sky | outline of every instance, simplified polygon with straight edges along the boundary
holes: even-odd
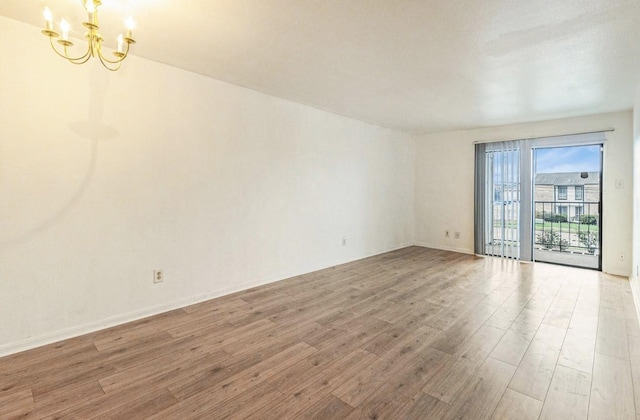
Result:
[[[568,147],[546,148],[536,149],[536,173],[551,173],[574,172],[597,172],[601,170],[600,155],[600,145],[594,145],[590,146],[580,146]]]

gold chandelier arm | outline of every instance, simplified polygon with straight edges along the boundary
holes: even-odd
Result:
[[[75,64],[82,64],[87,62],[91,55],[91,47],[90,45],[85,54],[79,57],[73,58],[74,57],[69,57],[67,51],[67,46],[63,47],[64,49],[64,54],[58,51],[56,47],[53,42],[53,37],[49,36],[50,44],[55,53],[61,57]]]
[[[114,62],[105,59],[102,54],[98,51],[98,57],[101,63],[107,70],[115,72],[116,71],[120,69],[122,60]],[[114,67],[110,67],[110,64],[116,66]]]
[[[125,51],[122,53],[118,53],[117,57],[119,57],[115,60],[111,60],[107,58],[102,54],[101,49],[102,48],[98,49],[97,54],[101,60],[110,64],[118,64],[125,60],[127,58],[129,50],[129,45],[127,42]]]

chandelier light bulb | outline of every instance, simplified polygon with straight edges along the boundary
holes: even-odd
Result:
[[[126,25],[127,29],[132,30],[135,28],[135,23],[134,19],[131,16],[126,19]]]
[[[70,27],[67,21],[63,19],[62,18],[60,25],[60,27],[62,31],[62,40],[67,41],[68,41],[68,35]]]
[[[83,64],[87,62],[92,58],[97,58],[105,68],[111,71],[117,71],[120,67],[122,61],[126,59],[129,53],[130,46],[137,42],[133,39],[132,32],[136,22],[130,17],[125,20],[127,31],[124,37],[121,33],[117,39],[117,49],[111,53],[115,56],[115,58],[107,56],[102,49],[104,39],[98,31],[100,30],[98,12],[103,0],[80,0],[87,14],[87,21],[82,22],[82,26],[88,30],[85,34],[86,44],[86,49],[82,55],[75,56],[71,54],[71,49],[75,44],[69,40],[70,25],[65,19],[61,20],[60,25],[61,34],[53,30],[53,19],[52,14],[49,8],[44,8],[45,28],[41,32],[49,38],[51,47],[56,54],[74,64]],[[54,43],[54,39],[61,36],[61,38]]]
[[[125,22],[127,30],[126,37],[130,39],[132,39],[132,32],[135,27],[135,22],[132,17],[128,17]]]
[[[88,22],[90,23],[94,23],[94,17],[95,11],[96,9],[94,4],[93,1],[90,1],[86,3],[86,7],[88,18]]]
[[[49,31],[53,31],[53,25],[52,20],[53,18],[51,10],[47,7],[45,7],[44,12],[44,17],[46,26],[45,29]]]

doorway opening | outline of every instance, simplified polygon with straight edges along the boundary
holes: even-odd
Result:
[[[533,260],[601,270],[601,225],[602,203],[602,144],[562,147],[533,148],[534,171],[533,182]]]
[[[605,132],[591,133],[485,143],[476,143],[474,191],[475,212],[474,219],[474,248],[476,253],[526,261],[537,261],[602,270],[601,250],[603,155],[603,146],[606,141]]]

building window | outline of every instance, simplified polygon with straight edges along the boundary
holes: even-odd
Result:
[[[495,187],[494,190],[494,202],[500,202],[500,204],[503,200],[502,189],[501,191],[500,187]]]
[[[575,186],[575,200],[578,201],[582,201],[584,196],[584,187],[582,186]]]
[[[557,200],[567,200],[567,186],[557,186]]]
[[[557,209],[557,213],[562,215],[567,216],[568,214],[568,207],[566,206],[557,206],[556,211]]]

